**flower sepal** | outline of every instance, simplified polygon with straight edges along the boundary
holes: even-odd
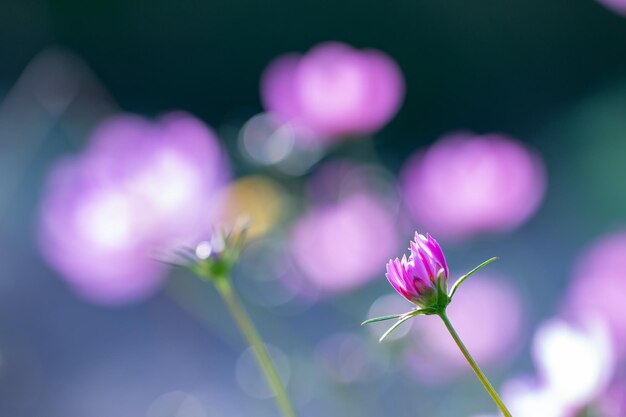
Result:
[[[442,274],[439,274],[437,281],[436,289],[429,297],[425,297],[425,306],[422,308],[418,308],[402,314],[398,314],[378,317],[369,319],[361,323],[361,325],[365,325],[377,322],[398,319],[379,339],[379,343],[383,341],[402,324],[412,318],[419,315],[439,315],[445,313],[445,310],[451,299],[447,294],[447,290],[443,284],[442,286]]]
[[[440,271],[437,277],[436,292],[435,290],[436,295],[434,304],[431,308],[435,312],[431,314],[439,314],[443,313],[450,302],[452,298],[448,295],[447,286],[447,279],[444,279],[443,275],[443,271]]]

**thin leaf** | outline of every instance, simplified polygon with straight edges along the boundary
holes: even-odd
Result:
[[[185,268],[185,266],[177,263],[161,259],[153,258],[154,260],[158,262],[172,267],[181,268]]]
[[[181,248],[173,251],[173,253],[179,257],[183,261],[185,261],[192,264],[197,263],[198,259],[195,255],[195,252],[191,252],[189,248]]]
[[[183,246],[179,248],[181,249],[180,250],[185,252],[194,257],[195,257],[196,251],[196,249],[188,246]]]
[[[461,284],[470,276],[494,261],[498,260],[498,258],[497,257],[493,257],[482,263],[458,279],[452,287],[450,293],[450,298],[452,298],[460,285]]]
[[[387,337],[402,324],[406,321],[413,317],[414,316],[405,316],[399,320],[395,323],[380,337],[379,342],[380,343],[382,343],[386,337]]]
[[[361,325],[364,325],[376,322],[384,321],[402,317],[407,313],[402,313],[404,314],[396,314],[392,315],[384,316],[368,319],[361,323]]]
[[[395,323],[380,337],[379,341],[381,344],[384,340],[386,338],[403,323],[408,320],[418,315],[422,314],[426,314],[426,310],[419,309],[417,310],[413,310],[400,316],[400,319]]]

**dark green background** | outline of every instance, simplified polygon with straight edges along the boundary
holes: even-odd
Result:
[[[27,0],[2,5],[0,46],[3,58],[0,67],[0,82],[8,88],[31,57],[49,44],[63,45],[83,57],[126,110],[152,113],[171,108],[186,108],[215,126],[243,107],[259,107],[258,80],[263,67],[276,55],[289,51],[303,51],[323,40],[340,40],[357,46],[379,48],[393,56],[401,66],[407,79],[407,98],[402,110],[383,135],[385,143],[402,148],[419,138],[430,141],[443,132],[460,127],[484,131],[501,130],[532,141],[536,128],[563,110],[563,106],[626,73],[626,21],[592,0],[484,0],[300,1],[63,1],[35,2]]]

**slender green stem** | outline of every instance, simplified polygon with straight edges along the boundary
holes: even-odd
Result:
[[[444,311],[439,314],[449,332],[464,356],[490,396],[505,417],[512,417],[502,400],[485,375],[479,367],[455,330]]]
[[[274,394],[277,405],[284,417],[296,417],[296,414],[286,391],[281,381],[278,373],[255,327],[235,293],[228,278],[220,278],[215,281],[216,287],[225,302],[237,325],[242,334],[252,349],[258,364],[264,374],[265,378]]]

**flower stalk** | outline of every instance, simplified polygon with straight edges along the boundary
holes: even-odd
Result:
[[[281,412],[284,417],[296,417],[295,411],[292,405],[286,390],[261,338],[253,323],[233,289],[229,278],[225,277],[220,279],[215,279],[215,287],[227,306],[233,318],[241,333],[252,350],[259,366],[267,382],[275,396],[276,403]]]
[[[444,311],[438,314],[444,323],[447,329],[472,369],[494,402],[505,417],[512,417],[499,395],[473,358]]]
[[[176,266],[181,266],[191,271],[198,277],[204,281],[213,284],[226,305],[244,339],[252,350],[257,363],[274,395],[277,406],[284,417],[296,417],[296,413],[278,372],[257,330],[233,288],[230,271],[238,259],[244,244],[248,228],[248,224],[243,224],[228,232],[223,230],[214,234],[210,241],[200,243],[195,249],[185,248],[175,252],[181,262],[167,262]]]

